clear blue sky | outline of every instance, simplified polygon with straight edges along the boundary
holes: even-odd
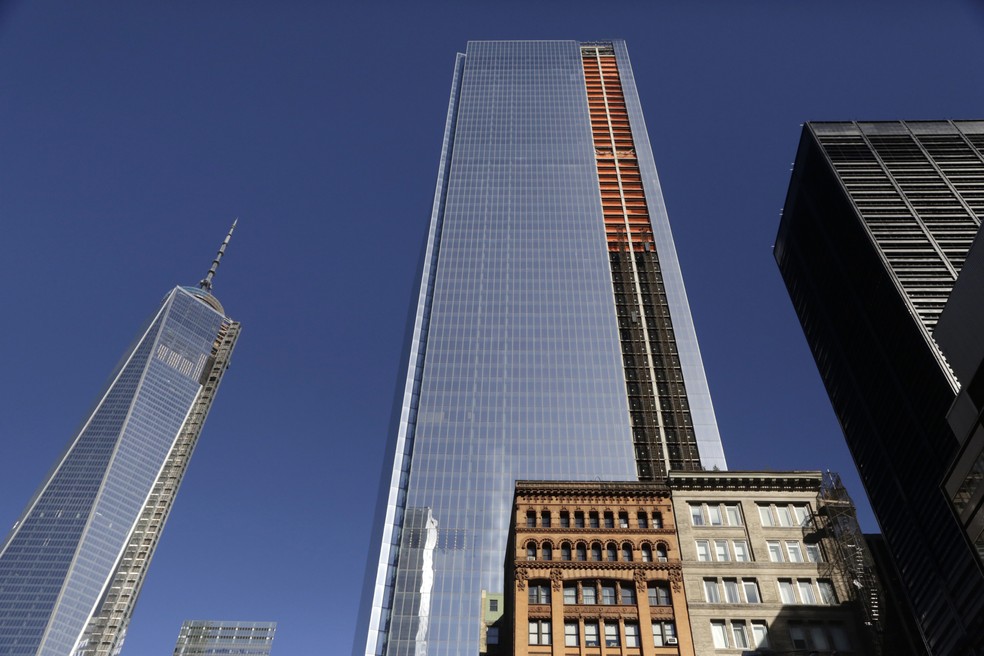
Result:
[[[0,351],[0,529],[9,528],[65,444],[141,323],[171,286],[199,281],[232,218],[241,217],[214,291],[245,330],[162,541],[135,616],[125,654],[169,653],[185,618],[279,621],[275,655],[349,654],[413,280],[430,208],[454,56],[469,39],[627,39],[729,462],[733,469],[840,469],[857,501],[864,496],[770,253],[803,120],[982,118],[984,108],[984,10],[971,2],[656,2],[499,2],[0,3],[0,276],[5,282]],[[863,525],[876,527],[866,508]]]

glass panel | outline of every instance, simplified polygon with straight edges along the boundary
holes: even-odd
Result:
[[[733,544],[735,553],[735,560],[741,562],[746,562],[750,561],[747,542],[742,540],[740,541],[735,540]]]
[[[717,649],[725,649],[729,647],[729,644],[726,625],[724,621],[712,620],[710,623],[714,647]]]

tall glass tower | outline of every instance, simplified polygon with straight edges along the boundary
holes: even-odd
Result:
[[[213,277],[232,233],[231,229],[204,280],[196,287],[178,287],[168,293],[119,364],[93,408],[0,547],[0,656],[29,656],[105,655],[118,653],[147,568],[239,332],[239,324],[228,318],[211,291]]]
[[[355,654],[448,656],[479,653],[483,592],[499,594],[515,479],[615,480],[662,479],[670,469],[726,468],[677,259],[627,51],[624,42],[526,41],[520,42],[473,42],[457,58],[415,315],[408,340],[405,384],[394,421],[389,465],[384,476],[375,539],[379,549],[370,563]]]

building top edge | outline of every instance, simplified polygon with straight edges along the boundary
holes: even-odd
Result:
[[[567,481],[523,480],[516,480],[515,485],[516,494],[527,493],[588,493],[601,495],[608,493],[638,493],[665,495],[669,492],[669,488],[663,483],[631,481],[581,481],[575,480]]]

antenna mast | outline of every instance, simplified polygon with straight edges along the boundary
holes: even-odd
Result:
[[[229,243],[234,230],[238,222],[238,216],[234,221],[229,231],[220,247],[212,264],[204,279],[200,280],[199,287],[205,291],[210,292],[212,288],[212,281],[216,273],[226,248]]]

